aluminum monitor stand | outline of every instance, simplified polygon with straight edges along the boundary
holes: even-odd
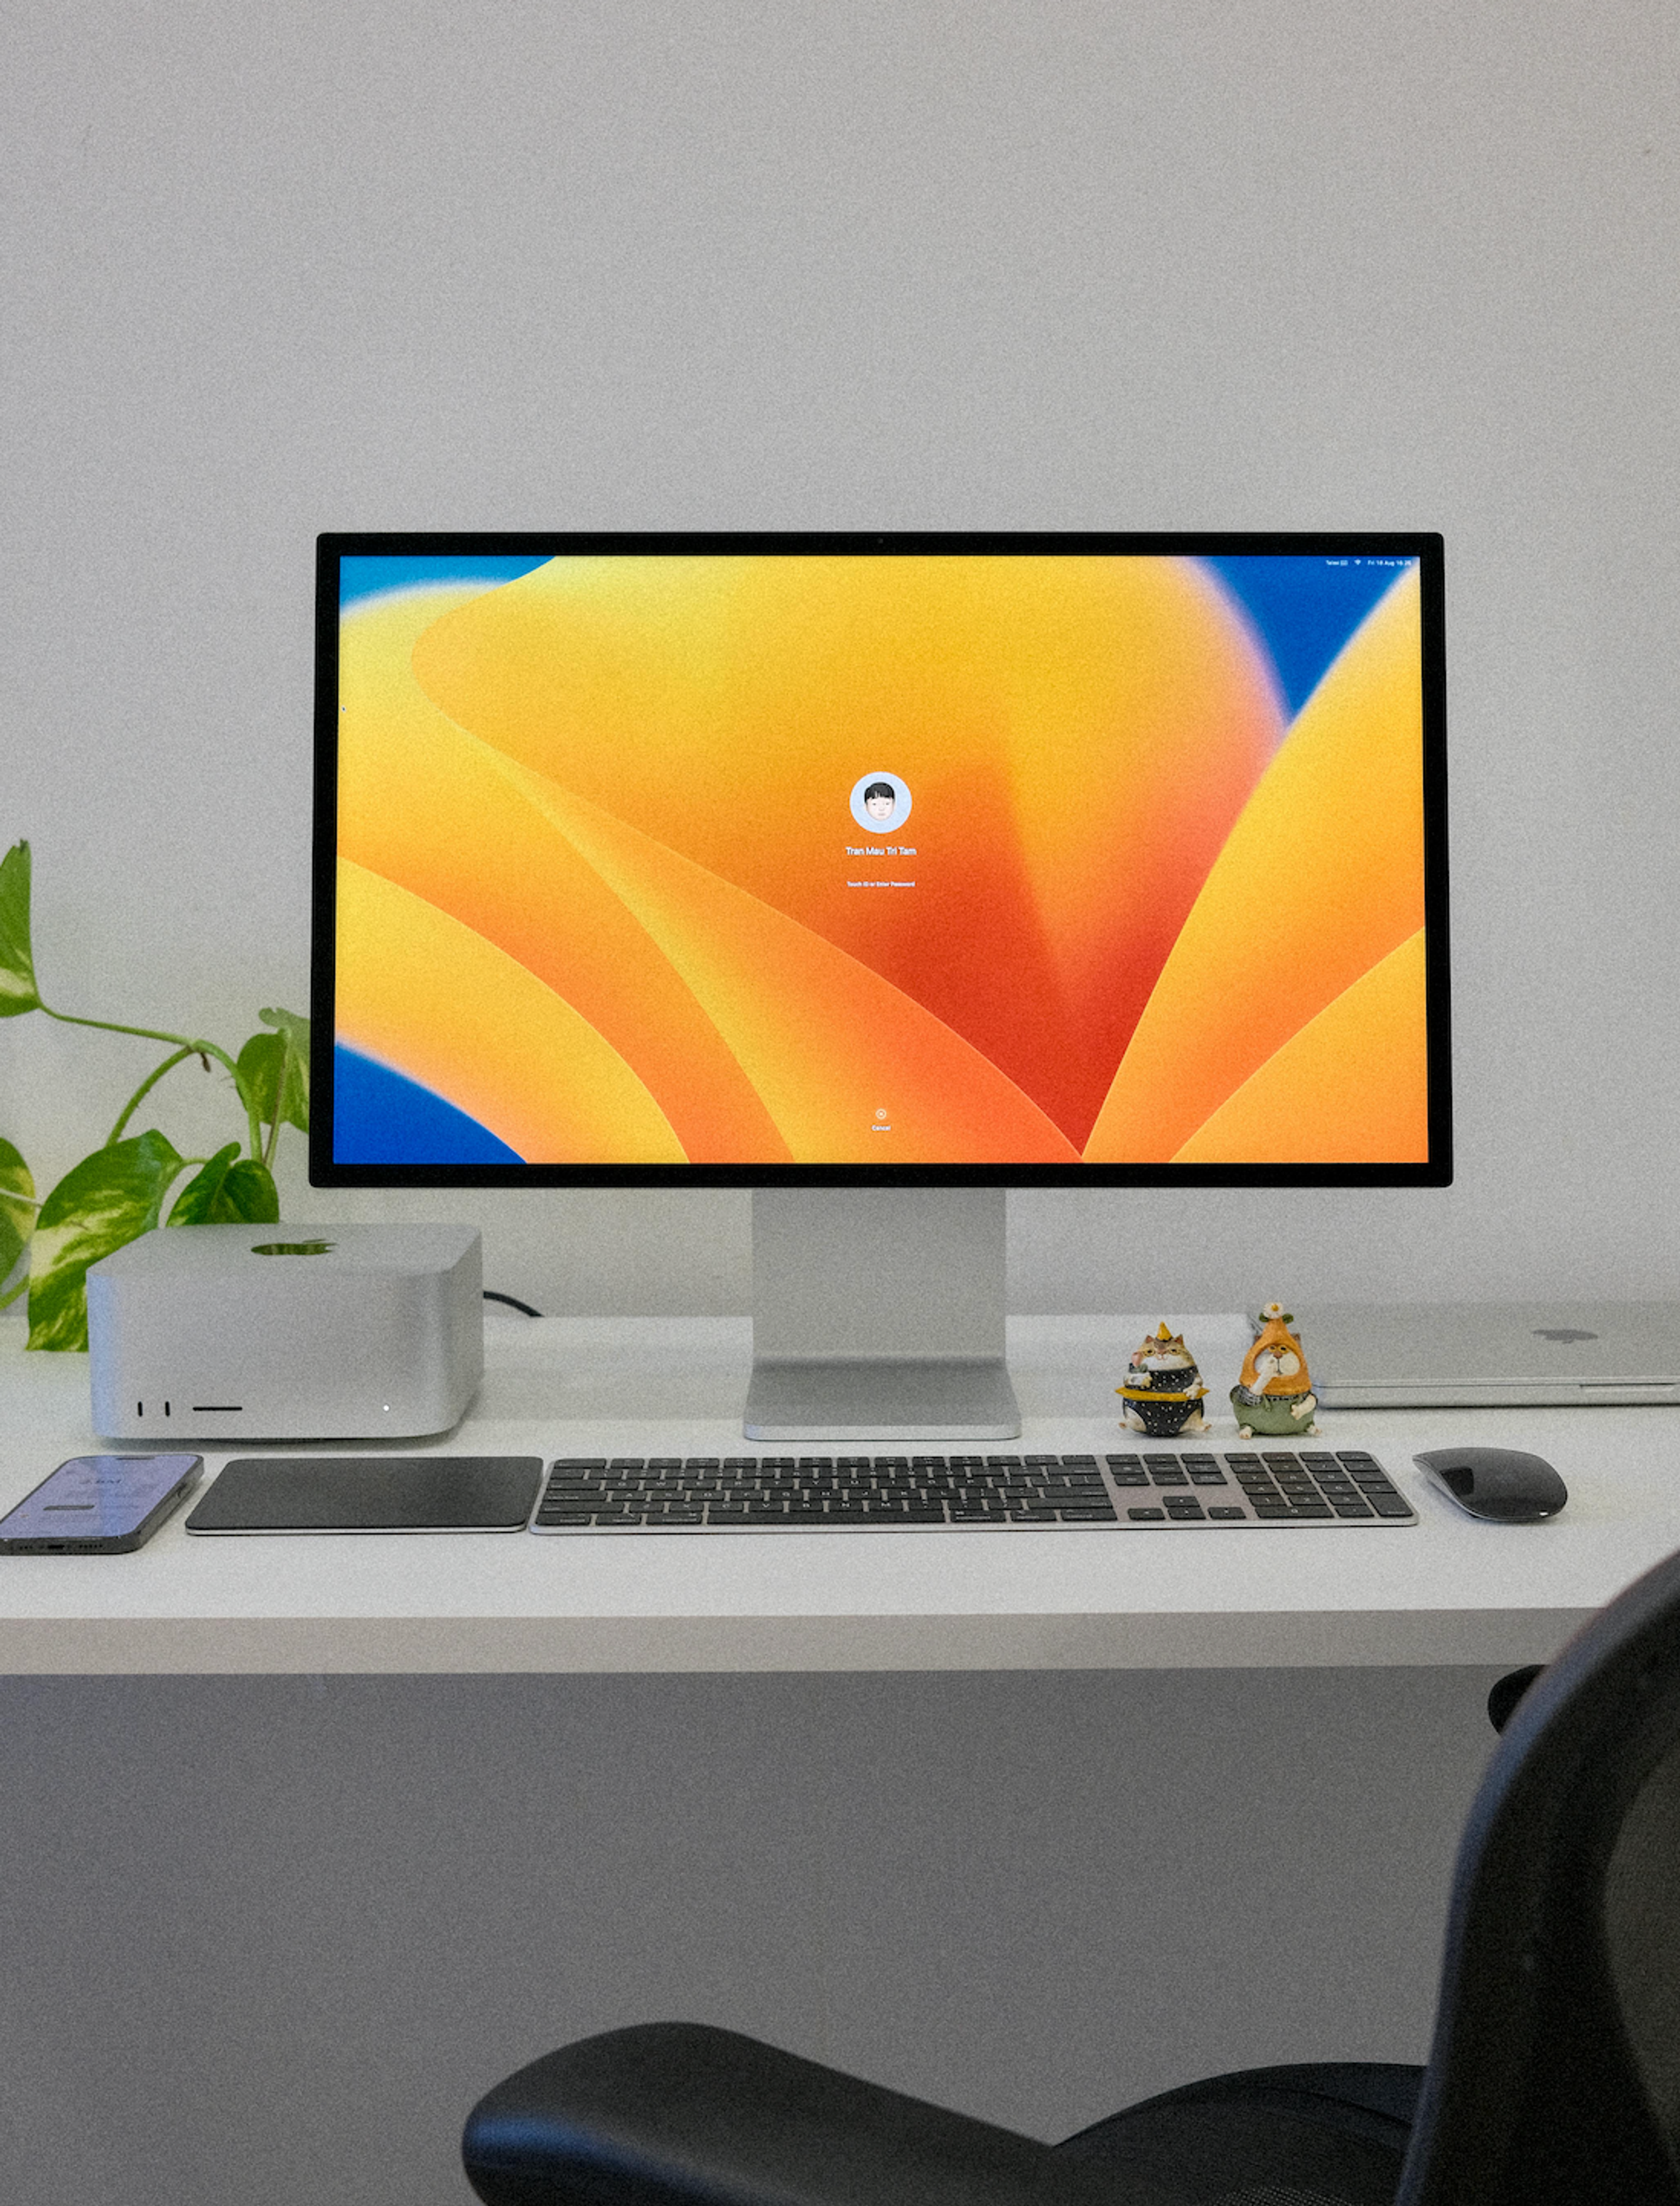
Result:
[[[754,1362],[743,1422],[747,1439],[768,1442],[980,1441],[1018,1438],[1021,1417],[1005,1362],[1005,1191],[1000,1188],[893,1188],[759,1189],[753,1194]]]

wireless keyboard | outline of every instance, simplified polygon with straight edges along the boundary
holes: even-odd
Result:
[[[1163,1450],[1065,1454],[903,1453],[565,1458],[552,1465],[530,1529],[541,1534],[880,1529],[1228,1527],[1272,1524],[1415,1524],[1417,1516],[1375,1458],[1361,1450],[1268,1449],[1259,1446],[1220,1451]]]

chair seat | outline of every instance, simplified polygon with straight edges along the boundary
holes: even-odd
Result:
[[[738,2034],[700,2024],[634,2025],[565,2047],[505,2079],[473,2110],[463,2142],[468,2174],[489,2206],[1392,2206],[1423,2071],[1353,2064],[1276,2067],[1225,2075],[1153,2097],[1051,2147],[967,2116],[960,2116]]]
[[[1055,2147],[1058,2154],[1102,2166],[1120,2178],[1145,2180],[1181,2198],[1184,2206],[1392,2206],[1425,2072],[1421,2067],[1393,2064],[1320,2064],[1275,2066],[1223,2075],[1157,2096],[1083,2130]]]

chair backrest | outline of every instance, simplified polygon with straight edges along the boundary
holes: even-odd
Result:
[[[1680,2206],[1680,1554],[1641,1577],[1587,1625],[1523,1696],[1502,1736],[1472,1810],[1458,1857],[1433,2047],[1396,2206]]]

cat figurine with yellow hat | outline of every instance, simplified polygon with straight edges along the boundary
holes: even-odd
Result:
[[[1211,1429],[1200,1407],[1207,1390],[1181,1336],[1172,1333],[1164,1320],[1133,1354],[1124,1384],[1115,1390],[1123,1400],[1122,1424],[1160,1440],[1187,1433],[1202,1434]]]
[[[1317,1404],[1300,1342],[1288,1329],[1294,1320],[1278,1302],[1265,1304],[1255,1323],[1255,1337],[1241,1367],[1239,1382],[1231,1391],[1230,1398],[1241,1438],[1318,1436],[1320,1429],[1313,1420]]]

